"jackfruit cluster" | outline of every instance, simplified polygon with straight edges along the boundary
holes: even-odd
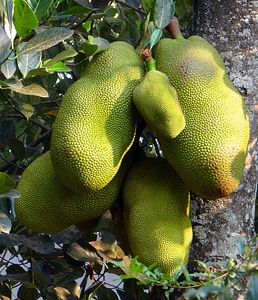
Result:
[[[30,229],[42,233],[54,233],[62,230],[73,224],[82,231],[92,223],[96,224],[97,220],[106,212],[115,201],[120,192],[123,180],[132,161],[132,154],[129,150],[134,142],[138,113],[131,99],[133,89],[144,74],[144,64],[132,46],[124,42],[114,42],[104,51],[95,56],[88,65],[85,75],[71,86],[64,96],[58,115],[54,124],[50,150],[45,153],[32,162],[23,173],[17,187],[22,196],[15,203],[16,214],[21,223]]]
[[[111,208],[119,197],[122,211],[119,222],[114,222],[114,228],[125,244],[128,254],[139,257],[140,261],[148,265],[155,263],[170,275],[183,264],[187,265],[192,239],[192,229],[189,215],[190,205],[190,190],[205,198],[215,199],[229,195],[237,188],[241,179],[248,145],[249,133],[249,120],[243,99],[227,76],[224,64],[218,53],[205,39],[195,36],[186,39],[181,35],[177,22],[173,19],[172,25],[176,34],[170,38],[162,38],[155,47],[153,59],[150,52],[144,58],[132,46],[125,42],[112,42],[106,50],[95,55],[89,63],[84,76],[72,85],[65,94],[53,127],[50,150],[31,163],[22,175],[17,187],[22,196],[15,203],[17,218],[30,229],[42,233],[52,233],[57,232],[73,224],[80,230],[94,227],[102,215]],[[161,150],[160,157],[141,157],[138,138],[144,126],[149,128],[160,142]]]

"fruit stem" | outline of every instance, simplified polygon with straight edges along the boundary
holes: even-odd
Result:
[[[181,32],[178,20],[176,17],[173,17],[170,22],[166,27],[167,32],[168,31],[172,38],[177,39],[184,39],[184,38]]]
[[[146,61],[146,63],[147,71],[156,70],[156,64],[154,59],[150,56]]]
[[[141,55],[141,59],[146,63],[147,71],[156,70],[156,66],[155,61],[151,55],[151,51],[147,48],[146,48],[142,50]]]

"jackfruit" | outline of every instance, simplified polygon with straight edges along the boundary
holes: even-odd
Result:
[[[97,227],[102,216],[97,216],[99,217],[92,218],[88,220],[80,222],[77,222],[74,224],[78,231],[85,232],[85,233],[89,232],[93,230]]]
[[[132,90],[143,76],[145,71],[143,63],[138,54],[131,45],[125,42],[119,41],[110,44],[108,49],[96,55],[88,65],[85,75],[71,86],[66,92],[61,104],[60,109],[53,127],[53,132],[51,142],[51,157],[54,168],[63,184],[73,191],[81,193],[100,190],[110,182],[117,172],[124,156],[132,146],[135,136],[136,123],[139,116],[132,100]]]
[[[177,20],[175,18],[170,25],[175,33],[175,39],[165,38],[159,41],[155,50],[156,69],[165,73],[176,90],[186,121],[185,129],[174,139],[164,138],[161,134],[158,138],[165,157],[193,192],[203,197],[213,199],[229,195],[237,188],[241,179],[248,147],[249,133],[249,120],[247,111],[242,97],[233,85],[226,73],[224,62],[215,48],[204,39],[198,36],[192,36],[185,40],[180,32]]]
[[[21,178],[17,186],[17,190],[21,193],[21,197],[15,201],[15,210],[17,218],[23,225],[30,229],[39,233],[44,233],[48,234],[58,232],[68,227],[73,224],[81,225],[91,221],[89,220],[96,219],[106,212],[116,199],[120,191],[124,177],[131,162],[129,155],[126,155],[118,172],[108,185],[96,192],[94,191],[88,193],[80,194],[74,192],[63,186],[52,166],[50,155],[50,150],[39,157],[30,164],[22,174]]]
[[[135,162],[130,169],[125,180],[122,191],[124,207],[123,212],[124,219],[130,245],[133,255],[138,256],[139,261],[148,266],[155,262],[166,274],[173,274],[175,270],[180,269],[179,263],[186,265],[188,262],[189,252],[192,240],[192,228],[189,216],[190,202],[189,191],[179,176],[163,158],[145,158]]]
[[[161,135],[168,138],[174,138],[185,128],[185,119],[178,100],[176,90],[170,83],[166,75],[159,71],[152,69],[146,73],[142,80],[133,90],[133,101],[139,112],[149,128],[157,134]]]

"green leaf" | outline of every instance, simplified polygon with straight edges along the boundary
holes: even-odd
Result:
[[[10,148],[13,154],[17,159],[21,161],[25,156],[25,148],[22,142],[14,138],[8,141],[8,145]]]
[[[150,40],[150,49],[151,49],[157,44],[160,39],[162,35],[162,30],[159,28],[155,30],[154,31],[151,35]]]
[[[10,80],[5,82],[7,83],[10,89],[18,93],[24,94],[27,95],[32,95],[41,97],[46,98],[48,97],[48,92],[42,87],[37,84],[34,84],[34,83],[27,86],[23,86],[20,81],[16,80]],[[29,112],[29,117],[33,114],[34,110],[31,106],[26,105],[22,107],[24,111],[27,111],[25,117],[27,118]]]
[[[11,41],[5,31],[1,25],[0,28],[0,55],[4,53],[6,53],[7,49],[11,46]]]
[[[50,73],[57,72],[70,72],[72,71],[68,66],[63,63],[63,62],[60,61],[52,65],[45,69]]]
[[[4,213],[5,212],[0,211],[0,232],[7,233],[9,233],[12,227],[12,223],[8,216]]]
[[[108,5],[109,1],[110,0],[91,0],[91,2],[94,8],[102,9],[103,8]]]
[[[16,234],[11,234],[1,233],[0,236],[0,244],[5,245],[3,246],[10,247],[17,246],[23,243],[24,239],[25,236]]]
[[[34,109],[30,104],[26,103],[21,103],[18,108],[19,110],[22,114],[27,120],[27,122],[32,115],[33,115],[34,111]]]
[[[246,240],[246,238],[240,234],[235,234],[237,233],[231,235],[235,237],[235,245],[238,250],[240,255],[243,256],[245,252]]]
[[[198,293],[197,293],[200,297],[207,298],[211,297],[215,295],[217,295],[223,292],[224,288],[219,286],[212,286],[214,285],[208,286],[209,285],[205,286],[201,286],[198,290]]]
[[[48,62],[43,64],[43,65],[46,69],[47,68],[52,65],[53,65],[58,62],[60,61],[64,61],[68,59],[77,55],[79,53],[73,49],[69,49],[64,51],[63,51],[55,56],[54,58],[47,61]]]
[[[39,298],[39,293],[35,285],[32,283],[28,281],[24,281],[20,287],[17,293],[18,298],[22,300],[34,300]]]
[[[176,12],[177,16],[181,16],[182,15],[193,6],[194,0],[179,0],[181,1],[176,1]]]
[[[4,75],[7,79],[11,78],[14,74],[17,68],[17,64],[16,60],[10,60],[5,58],[10,57],[10,58],[14,57],[14,51],[13,53],[11,49],[8,49],[5,54],[5,56],[3,60],[6,59],[6,61],[1,65],[1,70]]]
[[[14,182],[9,175],[3,172],[0,172],[0,194],[2,194],[6,193],[12,189],[14,189],[16,186],[15,180]]]
[[[93,9],[92,3],[88,3],[93,1],[78,0],[74,0],[75,2],[84,7],[86,7],[92,9]]]
[[[23,75],[23,77],[26,77],[30,71],[38,68],[41,62],[41,52],[34,52],[32,53],[27,53],[20,55],[17,57],[17,61],[19,69]],[[25,43],[21,43],[18,48],[23,47]]]
[[[144,270],[145,267],[146,266],[138,261],[138,257],[137,256],[132,259],[129,267],[131,272],[135,275],[139,274],[140,273]]]
[[[198,289],[190,288],[184,293],[184,297],[187,299],[207,299],[209,293],[207,290],[207,292],[205,291],[206,287],[206,286],[204,286]],[[213,286],[208,286],[207,287],[209,290],[212,289]],[[204,290],[201,289],[204,288]]]
[[[227,282],[229,281],[230,283],[229,285],[233,287],[234,287],[235,290],[240,291],[243,289],[243,285],[242,280],[241,282],[237,276],[230,276]]]
[[[2,295],[3,299],[4,300],[4,299],[8,300],[12,298],[13,291],[12,289],[12,285],[10,284],[11,280],[10,280],[8,284],[7,281],[8,283],[8,279],[4,280],[3,281],[1,277],[5,277],[0,275],[0,283],[1,281],[0,290],[0,294]]]
[[[94,38],[94,41],[93,41],[95,45],[99,46],[98,47],[97,52],[96,50],[95,54],[101,52],[105,50],[109,47],[109,41],[105,39],[100,37],[98,37]]]
[[[156,1],[154,9],[154,20],[157,27],[158,28],[162,29],[166,27],[169,23],[173,17],[175,13],[175,4],[173,0],[158,0],[160,1]]]
[[[41,75],[46,75],[50,74],[47,70],[46,68],[38,68],[36,69],[30,70],[26,77],[26,79]]]
[[[54,242],[59,244],[63,243],[65,244],[69,244],[75,241],[76,241],[82,237],[82,233],[78,231],[76,227],[73,225],[69,227],[60,232],[51,235],[51,236]]]
[[[53,2],[53,0],[27,0],[31,8],[35,14],[38,20],[40,20],[47,12],[51,6]]]
[[[109,41],[100,37],[92,38],[94,37],[90,36],[88,38],[89,42],[86,42],[81,45],[81,48],[88,57],[89,57],[107,49],[109,46]]]
[[[200,270],[204,271],[208,274],[210,275],[211,272],[208,266],[203,262],[199,260],[196,260],[196,261],[198,265],[198,270]]]
[[[150,14],[154,11],[154,9],[156,0],[143,0],[141,1],[144,9],[147,14],[151,13]]]
[[[87,31],[85,32],[89,32],[91,28],[92,24],[92,22],[93,21],[89,20],[87,21],[83,24],[83,28]]]
[[[19,53],[17,53],[17,56],[22,54],[35,52],[42,51],[51,47],[68,38],[73,34],[73,30],[67,29],[69,28],[59,27],[53,27],[53,28],[45,30],[41,32],[28,41],[25,46],[21,49]]]
[[[87,289],[84,294],[84,299],[87,300],[91,300],[95,298],[97,289],[104,284],[104,281],[100,282],[100,281],[93,284],[89,287]],[[104,299],[106,299],[105,297]]]
[[[85,245],[82,248],[78,243],[74,242],[76,243],[72,243],[69,245],[66,253],[71,257],[77,261],[86,262],[91,262],[96,261],[100,264],[102,264],[102,262],[98,255],[96,253],[95,249],[90,245],[89,244]]]
[[[1,197],[3,196],[7,194],[7,193],[5,194],[1,194],[0,197],[0,210],[5,216],[4,218],[8,217],[9,218],[13,217],[13,209],[14,199],[6,197]],[[14,191],[13,189],[12,191]],[[1,229],[0,231],[1,233]],[[7,231],[6,233],[8,233]]]
[[[2,18],[2,25],[5,32],[11,41],[13,41],[16,36],[16,31],[13,22],[13,5],[14,5],[12,0],[7,0],[3,1],[0,1],[0,11]]]
[[[48,255],[52,254],[55,248],[55,246],[53,240],[47,235],[36,235],[38,236],[34,236],[24,237],[24,239],[23,244],[29,248],[39,253],[43,254]]]
[[[86,7],[78,6],[74,6],[70,8],[63,12],[61,15],[66,15],[64,16],[83,14],[87,14],[95,10],[95,9],[90,8]]]
[[[249,280],[248,289],[245,296],[245,300],[253,300],[258,299],[258,275],[256,275],[252,274]]]
[[[180,262],[178,262],[185,277],[187,281],[190,281],[191,279],[190,275],[185,265]]]
[[[222,294],[219,298],[219,300],[234,300],[233,291],[232,287],[231,289],[230,286],[227,286],[224,290]]]
[[[26,272],[21,266],[17,264],[15,264],[8,266],[6,269],[6,273],[9,274],[21,274],[26,273]]]
[[[41,260],[37,260],[32,262],[31,270],[33,273],[35,277],[43,286],[47,286],[50,282],[50,274],[49,270],[48,265],[45,261]]]
[[[17,32],[19,37],[23,37],[29,34],[31,30],[35,29],[38,25],[38,21],[36,16],[28,4],[25,0],[15,0],[13,21]]]
[[[87,56],[88,57],[92,56],[96,51],[97,51],[98,47],[97,45],[94,45],[88,42],[86,42],[82,44],[80,48],[80,49],[84,51],[84,52]]]
[[[62,276],[61,275],[59,280],[55,282],[55,285],[64,285],[62,286],[68,285],[66,284],[77,279],[83,276],[83,272],[84,273],[82,268],[78,269],[75,269]]]
[[[5,82],[1,80],[0,81],[0,87],[3,89],[9,88],[9,85]]]
[[[59,299],[76,300],[80,298],[74,296],[74,294],[73,296],[68,288],[65,288],[60,286],[56,286],[55,285],[54,290],[58,298]]]

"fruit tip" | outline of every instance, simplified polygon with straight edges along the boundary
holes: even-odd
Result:
[[[142,49],[141,54],[141,59],[146,63],[147,71],[154,70],[156,69],[156,66],[155,61],[152,56],[151,54],[151,50],[147,48],[143,48],[145,49]]]
[[[172,38],[176,39],[180,39],[184,38],[181,32],[178,19],[177,17],[173,17],[170,22],[166,27],[167,32],[168,31]]]

